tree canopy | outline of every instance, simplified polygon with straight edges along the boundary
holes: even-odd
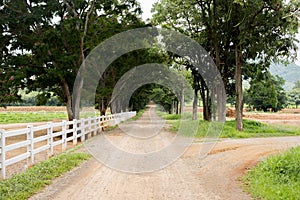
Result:
[[[273,76],[269,73],[263,73],[265,74],[258,75],[255,79],[251,80],[250,84],[251,84],[250,88],[246,91],[245,99],[245,103],[252,107],[254,109],[258,111],[265,111],[263,112],[271,111],[276,112],[282,109],[286,106],[287,102],[287,97],[285,92],[283,88],[284,82],[283,78],[282,78],[278,76]]]
[[[268,69],[271,62],[276,62],[295,57],[296,53],[295,48],[296,35],[299,25],[298,17],[299,13],[299,2],[295,1],[286,2],[282,0],[258,1],[221,0],[202,0],[198,1],[178,0],[160,0],[153,8],[154,15],[153,22],[167,28],[174,29],[183,33],[191,37],[197,41],[210,53],[222,75],[225,86],[226,86],[227,94],[236,96],[236,117],[238,130],[243,130],[242,121],[243,102],[242,83],[242,78],[251,78],[259,71]]]
[[[25,88],[29,91],[42,91],[46,97],[49,93],[54,93],[66,104],[69,118],[70,120],[74,118],[74,112],[71,108],[72,102],[72,91],[74,82],[77,72],[83,61],[90,51],[105,39],[119,32],[144,25],[139,16],[141,12],[139,5],[135,0],[128,0],[116,1],[112,0],[98,1],[94,0],[74,1],[42,1],[30,0],[26,1],[19,0],[15,1],[5,1],[0,4],[0,22],[2,30],[1,39],[2,54],[1,65],[2,70],[1,77],[1,83],[10,81],[14,87],[6,83],[6,90],[1,89],[1,91],[6,91],[10,90],[5,100],[11,96],[17,97],[16,92],[13,88]],[[8,79],[9,74],[14,74],[14,76]]]

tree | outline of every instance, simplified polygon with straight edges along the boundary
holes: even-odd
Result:
[[[101,110],[101,115],[105,115],[107,108],[111,107],[112,99],[112,95],[115,87],[120,78],[127,72],[133,68],[144,64],[151,63],[164,63],[168,62],[168,57],[164,53],[157,49],[144,49],[140,50],[133,51],[124,55],[120,57],[111,64],[105,72],[102,77],[97,88],[96,96],[97,108]],[[141,94],[141,96],[145,97],[143,94],[146,89],[151,91],[151,87],[146,87],[139,90],[138,94]],[[141,102],[135,102],[139,100],[142,102],[145,100],[134,98],[130,102],[135,105],[140,105]],[[121,112],[127,109],[119,107],[114,111],[111,108],[111,112]],[[133,106],[133,108],[140,110],[143,106]],[[145,105],[143,103],[141,105]]]
[[[215,59],[217,67],[220,69],[220,55],[217,43],[218,33],[214,32],[215,28],[215,19],[217,19],[217,12],[211,12],[210,8],[214,2],[210,1],[203,4],[203,1],[192,1],[178,0],[174,1],[166,0],[162,0],[154,6],[153,10],[155,13],[152,20],[154,24],[159,24],[166,28],[171,28],[182,33],[183,33],[197,41],[208,51],[211,57]],[[187,61],[182,64],[183,65],[192,72],[193,78],[192,84],[194,89],[193,115],[195,120],[196,118],[198,93],[200,93],[204,108],[204,119],[210,121],[213,116],[211,112],[211,101],[212,91],[208,91],[207,84],[196,69]],[[222,114],[220,111],[218,119],[222,121]],[[173,58],[176,59],[176,54]],[[219,105],[218,108],[223,107]],[[229,82],[225,82],[226,85]]]
[[[288,99],[288,103],[292,105],[295,105],[297,109],[300,104],[300,80],[296,82],[292,90],[287,92]]]
[[[1,3],[0,9],[1,27],[3,28],[2,37],[9,37],[6,41],[5,46],[10,48],[2,56],[2,61],[5,61],[4,67],[14,71],[15,75],[21,77],[22,82],[17,83],[26,86],[28,91],[40,90],[47,94],[52,92],[60,98],[66,104],[69,120],[78,118],[78,110],[72,110],[72,101],[78,101],[78,98],[72,99],[73,87],[74,81],[79,68],[90,51],[105,39],[119,32],[141,23],[137,16],[141,11],[136,1],[128,0],[118,1],[108,0],[98,1],[94,0],[74,1],[39,1],[38,4],[35,0],[21,1],[22,0],[12,1],[8,0]],[[76,91],[79,96],[81,91]]]
[[[256,69],[260,67],[267,71],[271,61],[277,62],[281,59],[291,56],[291,51],[296,48],[294,42],[299,23],[297,16],[299,9],[299,2],[293,1],[288,2],[275,0],[265,1],[215,0],[202,0],[198,1],[176,0],[175,2],[170,0],[161,0],[154,8],[154,22],[181,32],[193,38],[197,41],[210,53],[223,77],[223,79],[228,95],[236,95],[236,129],[242,132],[243,128],[242,119],[243,105],[242,82],[243,77],[255,77]],[[236,84],[233,91],[232,83]],[[259,64],[250,61],[256,60]]]
[[[258,75],[256,79],[251,80],[250,85],[251,83],[251,87],[247,90],[246,95],[245,103],[246,103],[251,106],[255,109],[259,111],[265,111],[263,112],[271,111],[276,112],[282,109],[286,106],[287,101],[287,97],[285,92],[283,88],[284,82],[283,78],[282,78],[278,76],[273,76],[269,73],[265,73],[265,74]]]
[[[300,80],[296,81],[294,85],[293,90],[300,90]]]

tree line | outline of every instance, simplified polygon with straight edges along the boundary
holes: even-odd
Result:
[[[4,105],[8,102],[14,102],[20,100],[19,90],[25,88],[27,92],[39,91],[39,99],[46,99],[50,96],[56,96],[66,105],[70,121],[77,117],[72,109],[72,93],[74,81],[79,68],[84,60],[95,47],[108,38],[118,33],[138,27],[157,26],[177,31],[192,38],[205,48],[213,59],[222,76],[228,98],[234,99],[236,110],[237,129],[243,131],[242,119],[244,102],[242,82],[247,79],[256,88],[263,79],[258,77],[265,77],[269,85],[274,85],[274,81],[266,77],[270,63],[287,61],[296,57],[296,48],[295,43],[299,25],[299,2],[292,0],[288,3],[282,0],[254,1],[232,0],[161,0],[154,5],[152,22],[147,24],[141,20],[141,8],[138,2],[134,0],[58,0],[54,1],[38,0],[5,0],[0,3],[0,52],[1,56],[0,87],[0,104]],[[134,67],[146,63],[163,63],[168,66],[180,65],[191,73],[191,81],[194,91],[194,108],[198,105],[198,100],[200,95],[204,109],[204,120],[210,120],[214,118],[211,92],[204,80],[185,58],[181,58],[171,53],[155,49],[146,49],[131,52],[121,57],[113,63],[105,73],[99,83],[96,94],[95,105],[104,114],[109,106],[114,86],[123,74]],[[151,98],[163,104],[167,110],[174,110],[182,101],[174,96],[170,91],[163,87],[152,84],[143,87],[136,91],[131,99],[130,104],[131,109],[140,110],[147,104]],[[193,109],[196,117],[197,109]]]

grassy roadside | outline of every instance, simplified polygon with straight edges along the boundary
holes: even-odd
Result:
[[[35,122],[51,121],[54,119],[67,119],[67,113],[65,112],[0,112],[0,124],[20,123]]]
[[[43,162],[40,163],[32,167],[25,172],[24,173],[15,175],[11,178],[0,181],[0,200],[21,200],[26,199],[35,193],[43,189],[45,186],[50,184],[52,180],[60,176],[66,172],[69,171],[91,157],[89,154],[80,152],[75,154],[75,150],[81,146],[79,146],[72,149]]]
[[[279,199],[290,200],[294,200],[299,199],[300,195],[300,147],[296,147],[282,154],[274,156],[262,162],[248,172],[244,178],[244,182],[247,190],[253,197],[266,200],[274,200]]]
[[[141,111],[137,112],[136,116],[135,116],[127,121],[135,121],[140,118],[145,111],[145,109],[142,109],[144,110],[139,110]]]
[[[235,127],[237,122],[233,121],[228,121],[224,123],[221,135],[219,136],[222,138],[243,138],[264,137],[268,137],[291,136],[300,136],[300,128],[296,127],[280,125],[273,125],[265,124],[260,122],[249,120],[244,120],[244,131],[242,132],[236,131]],[[179,130],[180,125],[180,121],[181,115],[172,115],[158,112],[158,115],[163,118],[166,119],[167,123],[171,124],[170,131],[175,132]],[[205,137],[208,131],[210,124],[208,121],[199,120],[197,132],[193,135],[197,138]],[[188,127],[195,127],[195,126],[193,121],[185,121],[185,126]],[[186,131],[190,131],[189,130],[185,128]],[[183,115],[188,115],[187,113]],[[190,130],[191,132],[195,130]],[[190,126],[189,125],[190,122]]]

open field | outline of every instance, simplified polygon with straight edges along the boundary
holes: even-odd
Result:
[[[0,130],[1,128],[1,124],[9,124],[26,123],[43,122],[56,121],[67,120],[68,118],[67,112],[65,107],[45,106],[12,106],[10,107],[4,108],[0,108]],[[99,111],[98,111],[93,108],[89,108],[82,112],[81,113],[81,118],[86,118],[90,117],[99,116]]]

